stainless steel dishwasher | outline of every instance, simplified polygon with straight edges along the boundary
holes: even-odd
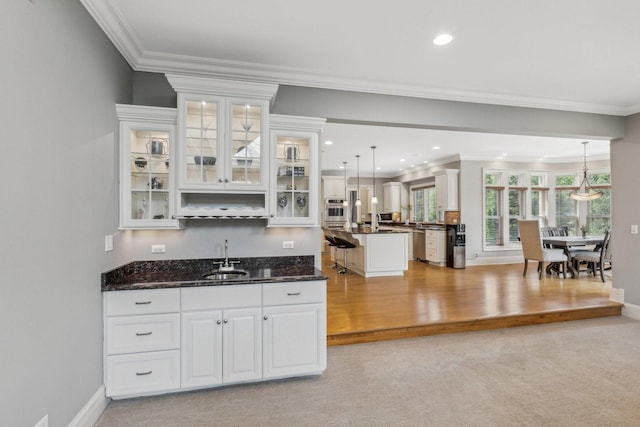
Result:
[[[414,229],[413,232],[413,255],[414,259],[422,261],[426,260],[425,234],[424,230]]]

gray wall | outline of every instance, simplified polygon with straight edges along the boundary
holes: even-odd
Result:
[[[625,290],[624,301],[640,306],[640,235],[630,235],[630,225],[635,224],[640,224],[640,211],[638,207],[638,191],[640,187],[640,176],[638,172],[638,163],[640,159],[640,114],[627,117],[626,130],[624,139],[613,141],[611,145],[611,163],[613,188],[612,193],[613,232],[612,239],[612,255],[615,266],[614,284],[616,288],[621,288]]]
[[[77,0],[0,1],[0,53],[4,61],[0,71],[3,88],[0,115],[2,119],[2,155],[0,159],[0,181],[3,185],[0,206],[0,352],[0,426],[32,426],[48,413],[51,427],[67,426],[102,384],[102,296],[100,290],[100,273],[118,262],[118,254],[104,252],[104,235],[117,227],[118,182],[116,177],[117,123],[114,104],[131,101],[131,69]]]

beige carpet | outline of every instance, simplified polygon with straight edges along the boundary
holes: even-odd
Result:
[[[112,402],[97,423],[99,427],[123,426],[493,426],[640,426],[640,322],[620,317],[614,317],[498,330],[428,337],[328,348],[328,370],[320,377],[290,380]]]

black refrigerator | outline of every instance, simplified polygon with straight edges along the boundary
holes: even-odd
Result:
[[[466,247],[465,224],[446,224],[446,231],[447,238],[446,243],[446,254],[447,252],[446,263],[447,267],[460,269],[465,268],[466,260]]]

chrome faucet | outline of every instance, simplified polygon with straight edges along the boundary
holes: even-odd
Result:
[[[225,239],[224,244],[224,261],[222,262],[215,262],[216,264],[220,264],[219,270],[222,271],[229,271],[234,269],[234,264],[236,264],[240,262],[241,261],[230,261],[228,257],[228,241],[229,240]]]

